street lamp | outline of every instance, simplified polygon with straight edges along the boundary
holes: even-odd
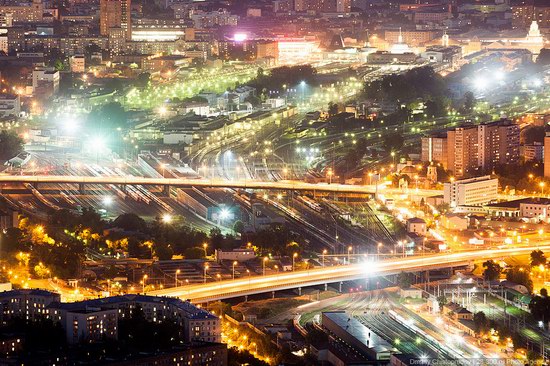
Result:
[[[145,291],[146,281],[148,277],[148,276],[146,273],[144,276],[143,274],[142,285],[142,293],[145,294]]]
[[[296,259],[298,255],[299,254],[295,252],[294,254],[293,252],[292,259],[292,271],[296,270],[295,269],[295,257]]]
[[[167,224],[171,223],[173,218],[172,215],[168,214],[164,214],[162,218],[162,221],[166,224]]]
[[[351,264],[351,253],[353,249],[354,248],[350,245],[348,248],[348,264]]]
[[[544,194],[544,190],[545,184],[544,182],[540,182],[539,185],[541,188],[541,196],[545,195]]]
[[[181,272],[180,269],[177,269],[175,273],[175,284],[177,288],[178,285],[178,274]]]
[[[377,246],[377,255],[379,261],[380,258],[380,249],[383,245],[383,243],[379,242]]]
[[[204,255],[205,259],[207,256],[207,249],[208,245],[207,243],[203,243]]]
[[[265,269],[266,263],[268,260],[268,258],[266,257],[264,257],[262,263],[263,261],[263,276],[265,276]]]
[[[327,249],[324,249],[322,252],[322,265],[324,268],[325,264],[325,256],[327,253]]]
[[[235,266],[239,263],[236,261],[234,261],[232,265],[232,277],[234,281],[235,278]]]
[[[206,283],[207,269],[208,271],[209,267],[208,264],[205,264],[204,267],[204,278],[203,282]]]

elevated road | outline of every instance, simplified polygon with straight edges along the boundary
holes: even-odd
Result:
[[[303,271],[287,272],[272,275],[260,276],[195,285],[171,288],[149,292],[149,295],[180,297],[197,303],[282,290],[294,289],[301,287],[314,286],[345,281],[358,280],[373,276],[397,274],[403,271],[410,272],[466,265],[478,260],[497,259],[510,256],[527,255],[534,250],[539,249],[546,252],[550,250],[550,245],[538,246],[530,246],[513,248],[480,250],[464,252],[409,257],[372,262],[367,261],[358,264],[321,268]]]
[[[156,186],[185,187],[210,187],[246,189],[287,190],[341,193],[369,194],[382,193],[404,193],[400,190],[394,189],[386,189],[372,185],[353,185],[345,184],[309,183],[291,180],[269,181],[252,180],[246,179],[229,180],[218,178],[211,179],[159,178],[128,176],[86,176],[52,175],[0,175],[0,184],[15,183],[46,184],[75,184],[80,186],[91,185],[133,185]],[[409,192],[416,195],[429,196],[442,193],[436,190],[414,189]]]

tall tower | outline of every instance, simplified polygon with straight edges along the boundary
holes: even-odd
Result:
[[[336,12],[339,13],[349,13],[351,10],[351,0],[336,0]]]
[[[100,34],[104,36],[108,36],[111,28],[120,28],[124,30],[126,40],[131,40],[131,0],[100,0]]]
[[[550,177],[550,132],[547,132],[544,139],[544,150],[543,154],[544,158],[543,157],[544,165],[544,177]]]
[[[442,46],[444,47],[448,47],[449,45],[449,36],[446,32],[445,30],[444,33],[442,37]]]

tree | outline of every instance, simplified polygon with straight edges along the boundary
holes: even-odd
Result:
[[[166,245],[157,243],[155,243],[154,247],[154,251],[156,258],[157,256],[159,260],[168,260],[172,259],[173,254],[173,250],[170,245]]]
[[[463,110],[468,113],[470,113],[473,109],[475,105],[475,97],[472,91],[467,91],[464,95]]]
[[[541,288],[540,296],[534,296],[530,302],[529,307],[534,318],[539,321],[550,321],[550,298],[548,297],[548,293],[545,288],[544,294]]]
[[[234,223],[233,227],[233,231],[236,233],[241,233],[241,235],[244,231],[244,223],[242,221],[238,220]]]
[[[329,102],[328,107],[328,112],[329,116],[333,116],[337,114],[338,112],[338,105],[337,103]]]
[[[449,100],[441,96],[436,96],[431,99],[427,100],[425,104],[425,112],[428,116],[435,117],[439,117],[445,115],[449,104]]]
[[[540,250],[534,250],[530,255],[531,260],[530,261],[532,267],[542,265],[546,265],[547,261],[547,259],[544,253]]]
[[[397,279],[397,285],[401,288],[405,289],[410,287],[412,284],[412,282],[411,277],[409,273],[402,272],[398,274]]]
[[[145,72],[140,74],[139,74],[137,78],[136,77],[135,85],[138,87],[145,88],[148,84],[150,80],[151,74],[147,72]]]
[[[143,231],[147,228],[146,223],[142,218],[137,215],[133,213],[124,213],[117,217],[113,222],[113,226],[123,229],[127,231]]]
[[[506,280],[525,286],[528,290],[530,294],[533,290],[533,283],[530,277],[529,272],[520,267],[513,267],[507,271],[506,276]]]
[[[438,297],[437,300],[440,309],[441,309],[448,303],[448,299],[443,295],[442,295]]]
[[[382,142],[383,146],[386,151],[391,151],[400,150],[403,146],[404,142],[404,138],[402,134],[396,132],[394,133],[388,133],[383,136],[383,140]]]
[[[13,132],[9,132],[5,130],[0,132],[0,160],[8,160],[14,157],[18,154],[23,150],[23,140],[17,135]]]
[[[490,323],[484,312],[480,311],[476,313],[475,312],[473,319],[476,333],[482,333],[488,331],[490,327]]]
[[[243,100],[248,103],[249,103],[253,106],[256,107],[260,105],[262,101],[261,100],[260,98],[254,95],[250,94]]]
[[[483,263],[483,267],[485,268],[483,274],[484,278],[489,281],[493,281],[499,278],[502,271],[502,269],[499,264],[491,260],[488,260]]]
[[[550,49],[546,48],[542,48],[544,49],[541,49],[536,61],[536,64],[540,66],[543,66],[550,65]]]
[[[204,249],[199,247],[194,247],[192,248],[187,248],[184,253],[185,258],[188,259],[199,259],[204,258]]]

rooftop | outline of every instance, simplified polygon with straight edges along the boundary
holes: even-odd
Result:
[[[48,307],[74,312],[79,312],[86,311],[87,308],[107,308],[111,306],[126,303],[155,303],[173,306],[186,313],[189,318],[194,319],[215,319],[216,316],[205,310],[197,307],[189,302],[177,298],[161,297],[136,294],[130,294],[126,295],[122,295],[70,303],[53,303]]]

